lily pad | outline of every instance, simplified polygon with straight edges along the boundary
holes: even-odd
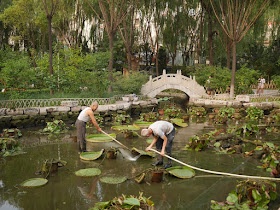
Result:
[[[195,176],[195,171],[192,169],[186,166],[180,167],[182,166],[178,166],[174,167],[171,167],[167,169],[166,169],[170,174],[179,178],[193,178],[191,177]]]
[[[118,126],[112,126],[111,129],[117,131],[126,131],[124,130],[135,131],[140,130],[140,128],[136,126],[130,125],[120,125]]]
[[[133,123],[133,125],[141,128],[145,128],[150,126],[153,122],[141,121],[137,121]]]
[[[174,118],[169,120],[173,123],[180,123],[184,122],[184,119],[176,118]]]
[[[88,161],[92,160],[96,160],[97,159],[103,154],[104,150],[103,148],[101,151],[95,152],[84,152],[80,154],[80,158],[83,160],[90,160]]]
[[[174,122],[174,124],[180,127],[188,127],[188,124],[186,123]]]
[[[29,179],[25,181],[21,184],[21,186],[26,187],[37,187],[42,186],[46,184],[47,184],[48,180],[43,178],[31,178],[33,179]]]
[[[87,135],[86,140],[89,142],[109,142],[114,140],[108,136],[104,134],[93,134],[88,136]],[[114,133],[110,134],[108,134],[114,138],[116,138],[116,134]]]
[[[137,155],[141,154],[141,156],[146,156],[155,157],[155,154],[152,152],[147,152],[143,150],[140,150],[136,148],[132,148],[131,151],[133,154]]]
[[[97,168],[88,168],[84,169],[81,169],[75,172],[75,175],[78,176],[87,177],[96,176],[101,174],[101,170]]]
[[[105,177],[101,177],[100,180],[101,182],[111,184],[119,184],[124,182],[128,179],[126,177],[120,176],[119,177],[115,176],[103,176]]]

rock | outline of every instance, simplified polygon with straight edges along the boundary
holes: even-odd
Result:
[[[1,108],[0,111],[0,116],[2,116],[6,115],[6,112],[7,108]]]
[[[247,103],[250,102],[250,97],[247,95],[237,95],[236,97],[236,101],[245,102]]]
[[[28,108],[24,109],[24,114],[29,115],[39,115],[40,111],[40,109],[38,108]]]
[[[23,109],[21,108],[17,108],[19,109],[7,109],[6,111],[6,115],[22,115],[23,113]]]
[[[47,107],[40,107],[39,109],[39,113],[42,117],[43,116],[47,115]]]
[[[108,105],[99,105],[97,110],[95,111],[98,112],[105,112],[109,111],[109,109]]]
[[[126,102],[130,102],[130,98],[126,96],[121,98],[123,99],[122,100]]]
[[[77,107],[79,102],[77,101],[62,101],[61,104],[61,106],[72,107]]]
[[[71,107],[71,112],[79,112],[83,109],[82,108],[81,106],[73,106],[75,107]]]
[[[12,120],[20,120],[27,119],[30,117],[27,115],[14,115],[16,116],[12,116]]]

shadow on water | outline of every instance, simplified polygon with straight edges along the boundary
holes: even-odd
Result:
[[[132,157],[129,151],[122,148],[115,142],[97,143],[88,143],[87,148],[90,151],[98,151],[103,148],[107,149],[112,147],[119,148],[121,154],[118,153],[116,159],[106,159],[101,158],[95,161],[84,161],[80,160],[77,148],[77,143],[73,142],[73,137],[76,133],[74,128],[68,132],[60,135],[55,138],[36,134],[36,129],[23,130],[23,136],[21,140],[27,145],[24,150],[27,154],[5,158],[0,161],[0,209],[49,209],[87,209],[93,206],[95,202],[106,201],[123,194],[130,195],[139,195],[139,192],[144,192],[144,196],[149,197],[154,201],[156,209],[164,210],[167,209],[209,209],[211,200],[224,201],[228,193],[234,189],[237,179],[229,177],[223,177],[196,172],[197,176],[191,179],[178,179],[168,175],[164,175],[164,180],[160,183],[152,183],[148,178],[144,184],[138,184],[132,179],[117,185],[113,185],[102,183],[98,178],[107,175],[133,177],[146,169],[151,168],[151,163],[155,160],[143,156],[137,157],[137,161],[132,161],[128,159]],[[198,152],[184,151],[181,150],[186,144],[189,138],[194,135],[204,133],[214,128],[206,123],[190,123],[189,127],[178,129],[174,140],[172,156],[186,163],[202,168],[211,170],[250,175],[268,176],[268,174],[256,167],[259,164],[257,160],[243,157],[239,155],[219,155],[215,154],[211,151]],[[44,159],[58,158],[67,161],[67,165],[58,169],[58,173],[50,176],[48,184],[42,187],[29,189],[18,186],[25,180],[36,177],[35,172],[41,169]],[[120,134],[116,136],[119,141],[130,148],[134,147],[143,150],[148,146],[146,139],[140,138],[126,139]],[[102,172],[99,177],[85,178],[75,176],[74,172],[83,168],[99,167]],[[110,128],[106,126],[106,128],[110,133]],[[59,141],[51,144],[54,140]]]

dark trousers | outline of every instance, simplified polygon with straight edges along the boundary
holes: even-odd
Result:
[[[79,151],[86,151],[86,142],[85,138],[86,130],[86,122],[79,120],[77,120],[75,124],[75,125],[77,129],[77,138],[79,145]]]
[[[167,139],[167,143],[165,148],[167,155],[171,156],[171,152],[172,148],[173,140],[175,136],[175,128],[173,128],[173,129],[167,136],[166,134]],[[161,152],[164,140],[163,139],[159,137],[156,143],[156,147],[157,151]],[[163,156],[159,155],[157,155],[157,160],[161,162],[163,162]],[[168,160],[168,164],[171,164],[171,160],[169,158]]]

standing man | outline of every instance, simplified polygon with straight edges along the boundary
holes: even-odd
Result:
[[[98,125],[96,121],[94,115],[94,111],[98,108],[98,104],[96,101],[92,103],[90,107],[85,108],[79,115],[75,124],[77,129],[77,139],[79,143],[79,151],[82,152],[86,152],[86,142],[85,138],[86,130],[86,123],[91,120],[91,121],[96,128],[99,132],[102,132],[101,128]]]
[[[157,155],[157,161],[151,165],[157,166],[159,165],[163,165],[163,157],[165,154],[165,148],[168,155],[171,156],[171,152],[173,140],[175,136],[175,129],[172,123],[170,123],[166,121],[156,121],[156,122],[152,124],[147,128],[149,129],[142,129],[141,134],[144,137],[148,137],[152,135],[153,135],[153,141],[146,149],[146,151],[148,151],[152,148],[154,144],[156,144],[156,148],[160,153],[160,155]],[[172,163],[170,159],[169,158],[167,163],[164,167],[165,169],[171,167]]]

